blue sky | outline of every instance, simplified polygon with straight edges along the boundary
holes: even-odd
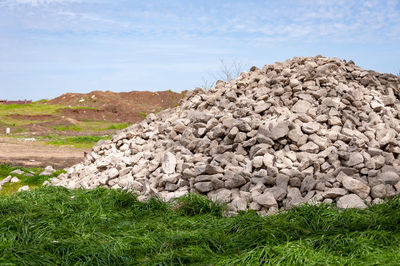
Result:
[[[320,54],[354,61],[361,67],[381,72],[396,73],[400,72],[400,0],[353,1],[349,0],[337,1],[287,1],[183,0],[179,1],[96,0],[0,0],[0,99],[35,99],[52,98],[67,92],[88,92],[94,90],[128,91],[135,90],[169,90],[179,91],[203,85],[204,80],[212,81],[221,68],[220,58],[227,63],[239,62],[249,68],[254,65],[259,67],[296,56],[314,56]]]

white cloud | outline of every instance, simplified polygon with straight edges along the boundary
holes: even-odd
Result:
[[[14,3],[21,4],[28,4],[34,6],[44,5],[53,4],[64,4],[81,2],[81,0],[12,0],[7,2],[11,3],[10,4]]]
[[[4,2],[0,1],[0,5],[6,3],[17,7],[12,10],[9,21],[24,28],[55,32],[62,31],[83,32],[99,32],[123,34],[142,34],[148,36],[161,36],[189,38],[199,38],[230,39],[234,34],[236,40],[247,41],[257,38],[261,39],[282,40],[294,40],[328,38],[333,41],[344,39],[363,41],[374,41],[378,39],[398,40],[400,36],[392,33],[398,33],[400,24],[399,7],[399,1],[385,1],[369,0],[361,4],[357,1],[348,0],[326,1],[296,1],[286,4],[279,2],[273,4],[248,1],[244,2],[216,2],[207,1],[195,4],[185,1],[175,4],[158,0],[144,2],[135,0],[124,2],[116,1],[76,0],[8,0]],[[83,9],[79,3],[85,3]]]

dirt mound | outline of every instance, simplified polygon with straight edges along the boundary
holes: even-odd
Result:
[[[116,113],[104,110],[92,109],[63,109],[59,111],[62,116],[69,117],[79,121],[89,120],[94,121],[104,121],[123,122],[127,122],[127,121],[131,123],[141,121],[144,117],[140,117],[137,115],[132,115],[128,118],[126,117],[130,114],[126,113],[121,115],[121,111]]]
[[[192,192],[205,194],[213,200],[226,202],[231,213],[250,209],[258,211],[262,215],[274,213],[279,209],[288,209],[299,204],[335,203],[342,208],[364,208],[369,204],[376,204],[386,197],[391,197],[400,193],[400,79],[393,75],[364,70],[353,63],[331,58],[318,56],[298,58],[264,66],[261,70],[253,66],[249,72],[243,72],[238,79],[227,82],[220,81],[208,91],[197,90],[190,92],[178,107],[153,115],[148,115],[146,120],[132,126],[113,136],[111,140],[97,145],[88,153],[83,162],[70,168],[67,173],[52,180],[53,184],[70,188],[103,186],[113,188],[129,189],[141,194],[140,199],[157,196],[167,200]]]
[[[57,104],[69,106],[84,106],[94,108],[96,110],[84,109],[73,110],[67,109],[62,111],[62,115],[71,116],[78,120],[83,119],[102,120],[120,122],[130,122],[132,123],[140,121],[149,113],[154,113],[172,107],[176,106],[182,97],[182,94],[169,91],[152,92],[146,91],[142,91],[122,92],[118,93],[109,91],[94,91],[87,94],[73,93],[68,93],[60,96],[52,100],[48,101],[48,104]]]

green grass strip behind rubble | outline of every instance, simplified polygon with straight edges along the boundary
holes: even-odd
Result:
[[[82,136],[64,137],[56,135],[50,135],[43,138],[49,141],[45,142],[48,144],[59,146],[69,145],[78,148],[90,148],[94,146],[99,140],[106,140],[111,138],[107,135],[103,136]]]
[[[363,210],[348,210],[340,211],[328,205],[298,207],[287,212],[268,217],[259,217],[254,212],[243,213],[236,217],[222,218],[223,207],[197,195],[186,196],[173,203],[165,203],[155,199],[144,203],[138,202],[135,196],[126,192],[104,189],[71,191],[57,187],[48,187],[20,193],[10,196],[0,196],[0,263],[13,263],[17,265],[83,265],[177,265],[181,264],[220,265],[258,265],[262,264],[281,265],[394,265],[400,261],[400,203],[398,199]]]

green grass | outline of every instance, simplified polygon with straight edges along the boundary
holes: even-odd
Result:
[[[114,124],[106,128],[108,130],[121,130],[126,128],[130,126],[132,124],[128,123],[120,123],[118,124]]]
[[[24,104],[20,105],[16,104],[4,105],[0,104],[0,121],[6,125],[11,127],[28,125],[29,124],[48,122],[55,119],[44,120],[40,120],[34,121],[30,120],[16,119],[9,117],[9,115],[55,115],[62,109],[98,109],[90,107],[82,106],[78,106],[68,107],[60,105],[49,105],[44,101],[39,101],[34,103],[28,104]]]
[[[20,105],[16,104],[4,105],[0,105],[0,115],[2,116],[15,114],[22,115],[50,115],[56,113],[58,109],[65,108],[65,106],[57,105],[50,105],[39,103],[33,103],[31,104],[26,104]]]
[[[43,183],[45,181],[66,171],[63,170],[58,170],[51,176],[41,176],[40,173],[45,169],[41,168],[31,168],[17,167],[13,167],[7,164],[0,164],[0,180],[1,180],[10,175],[13,170],[18,169],[25,171],[25,174],[20,175],[12,174],[12,176],[18,177],[21,181],[14,183],[8,183],[2,187],[0,191],[0,195],[10,195],[15,193],[21,186],[27,185],[32,188],[40,187]],[[32,174],[32,176],[26,176],[27,173]]]
[[[51,136],[47,136],[43,139],[48,139],[47,144],[57,145],[58,146],[69,145],[73,146],[77,148],[89,148],[96,144],[99,140],[103,139],[104,140],[110,139],[110,136],[106,135],[107,136],[83,136],[63,137],[55,135],[49,135]]]
[[[76,125],[60,125],[58,126],[51,127],[55,130],[60,131],[82,131],[82,128]]]
[[[138,115],[139,117],[145,119],[147,116],[147,114],[142,112],[139,112]]]
[[[61,109],[98,109],[96,108],[89,107],[83,106],[78,106],[68,107],[61,105],[54,105],[46,104],[40,101],[36,103],[17,105],[19,104],[1,105],[0,106],[0,114],[1,116],[6,115],[16,114],[23,115],[49,115],[54,114],[60,110]]]
[[[37,104],[46,104],[48,101],[48,99],[42,99],[40,100],[35,101],[32,103]]]
[[[47,144],[57,146],[72,146],[77,148],[81,148],[85,149],[90,148],[96,144],[99,140],[108,140],[112,137],[109,135],[104,135],[98,136],[94,135],[74,136],[63,136],[56,134],[51,134],[49,135],[41,136],[37,136],[34,138],[38,141],[45,142],[45,144]],[[27,138],[30,136],[22,135],[12,135],[11,137],[19,139],[23,138]]]
[[[52,128],[58,131],[93,131],[98,132],[106,130],[120,130],[125,128],[131,125],[132,124],[126,123],[117,123],[102,121],[83,121],[78,125],[65,125],[53,126]]]
[[[100,132],[106,130],[118,130],[123,129],[131,125],[132,124],[126,123],[120,123],[101,121],[88,121],[86,122],[81,122],[81,125],[80,125],[84,131],[91,131]]]
[[[47,187],[19,193],[12,196],[0,196],[0,263],[10,263],[16,265],[171,265],[259,265],[263,264],[276,265],[398,265],[400,258],[400,201],[396,199],[364,210],[348,210],[340,211],[330,205],[310,206],[302,206],[274,216],[260,217],[252,212],[243,213],[236,217],[226,218],[222,217],[223,207],[197,195],[186,196],[173,203],[165,203],[155,199],[142,203],[137,201],[136,196],[126,192],[104,189],[71,191],[58,187]]]

